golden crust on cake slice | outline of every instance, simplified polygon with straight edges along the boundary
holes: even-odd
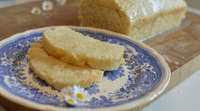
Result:
[[[96,69],[91,69],[90,67],[86,66],[77,66],[71,65],[67,63],[62,61],[62,60],[51,55],[46,52],[43,47],[41,41],[37,41],[37,42],[31,44],[31,47],[28,52],[27,56],[30,63],[30,66],[32,70],[40,79],[44,80],[50,85],[52,85],[55,89],[60,90],[64,87],[68,86],[79,85],[84,88],[87,88],[94,83],[98,83],[102,81],[103,73],[104,72]]]

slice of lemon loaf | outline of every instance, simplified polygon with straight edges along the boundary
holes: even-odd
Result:
[[[185,18],[185,14],[187,9],[187,5],[185,1],[183,0],[82,0],[80,4],[79,11],[79,18],[83,26],[87,26],[101,28],[106,29],[124,34],[128,35],[139,40],[146,38],[149,36],[156,34],[167,29],[175,26],[181,23],[181,20]]]
[[[55,89],[60,90],[64,87],[68,86],[79,85],[82,87],[86,88],[90,87],[90,85],[94,83],[98,83],[102,81],[103,73],[103,71],[89,68],[91,67],[83,66],[79,66],[69,65],[69,64],[64,62],[60,59],[50,55],[46,52],[42,46],[42,43],[39,41],[35,42],[37,43],[32,43],[31,47],[28,52],[27,56],[30,63],[30,66],[32,70],[40,79],[45,80],[48,84],[53,86]]]
[[[85,36],[78,32],[76,32],[66,27],[62,26],[63,27],[55,27],[52,31],[51,29],[47,29],[45,30],[42,38],[42,42],[45,50],[52,55],[60,58],[65,62],[76,65],[81,66],[86,65],[92,67],[90,68],[105,70],[116,70],[124,60],[123,59],[124,49],[125,51],[124,46],[117,45],[104,42],[102,42],[99,40],[94,39],[90,37]]]

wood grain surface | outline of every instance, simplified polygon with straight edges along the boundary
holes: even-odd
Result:
[[[163,94],[178,84],[200,68],[199,62],[200,60],[200,16],[192,13],[187,12],[185,21],[183,20],[181,25],[157,35],[154,37],[144,41],[142,41],[159,52],[158,53],[170,59],[167,62],[171,70],[172,74],[171,81],[166,89]],[[79,26],[80,24],[78,17],[79,4],[80,0],[68,0],[65,6],[57,6],[55,0],[51,0],[54,4],[54,9],[50,11],[44,11],[39,15],[35,15],[31,14],[31,8],[36,7],[42,8],[42,1],[33,2],[14,6],[9,7],[0,9],[0,40],[2,40],[13,35],[27,30],[44,27],[49,26],[68,25],[72,25]],[[9,111],[37,111],[26,107],[13,102],[1,96],[0,97],[0,103],[3,107]],[[152,102],[148,103],[140,106],[130,110],[138,111],[142,109]]]

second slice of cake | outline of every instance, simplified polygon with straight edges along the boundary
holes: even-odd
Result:
[[[121,64],[123,62],[124,46],[117,45],[99,41],[94,39],[90,37],[85,36],[78,32],[76,32],[66,27],[62,26],[63,27],[57,27],[52,30],[47,28],[44,32],[42,40],[43,45],[45,50],[52,55],[58,57],[65,62],[75,65],[82,66],[87,65],[91,67],[91,68],[105,70],[116,70]]]
[[[103,73],[105,72],[95,69],[91,69],[90,67],[86,66],[75,66],[64,62],[58,58],[55,57],[48,54],[44,49],[40,40],[36,42],[31,44],[31,46],[28,52],[27,57],[30,63],[30,67],[35,74],[41,79],[46,81],[49,85],[52,85],[55,89],[60,90],[65,87],[68,86],[80,85],[81,87],[86,88],[90,87],[93,83],[99,83],[102,81]]]

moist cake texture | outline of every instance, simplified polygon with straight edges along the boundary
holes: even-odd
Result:
[[[79,85],[84,88],[87,88],[94,83],[100,83],[102,80],[103,75],[104,71],[99,70],[95,69],[91,69],[90,67],[86,66],[77,66],[71,65],[65,62],[64,62],[60,59],[53,56],[49,54],[45,51],[41,42],[42,41],[38,41],[36,42],[31,44],[31,47],[28,52],[27,57],[29,61],[31,69],[40,79],[45,80],[48,84],[53,86],[55,89],[60,90],[64,87],[68,86]]]
[[[124,61],[123,57],[124,53],[124,46],[117,45],[115,44],[111,44],[94,39],[90,37],[85,36],[78,32],[76,32],[66,27],[62,26],[60,27],[56,27],[52,30],[47,28],[44,32],[42,39],[42,43],[44,47],[45,50],[50,54],[56,57],[58,57],[63,61],[74,65],[81,66],[88,66],[94,69],[107,70],[116,70]]]

